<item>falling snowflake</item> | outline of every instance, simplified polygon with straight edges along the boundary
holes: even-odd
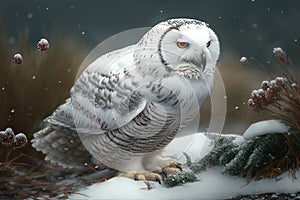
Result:
[[[27,16],[28,19],[32,19],[34,17],[33,13],[28,13]]]
[[[23,62],[23,58],[21,54],[18,53],[14,55],[13,58],[12,62],[17,64],[21,64]]]
[[[248,59],[245,57],[241,57],[240,62],[242,65],[247,65],[248,63]]]
[[[48,47],[50,46],[48,41],[45,39],[43,38],[38,42],[37,47],[39,50],[40,51],[45,51],[50,48]]]

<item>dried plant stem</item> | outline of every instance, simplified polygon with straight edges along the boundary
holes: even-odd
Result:
[[[4,163],[8,161],[12,151],[12,149],[9,149],[4,160]]]
[[[255,61],[263,71],[267,74],[270,79],[273,79],[272,76],[269,71],[268,71],[264,65],[265,64],[262,64],[259,60],[254,57],[251,57],[251,59]]]
[[[4,177],[0,179],[0,192],[2,198],[5,193],[7,198],[17,198],[25,199],[29,198],[50,199],[60,194],[67,196],[80,188],[91,184],[97,182],[105,181],[115,175],[116,171],[107,169],[102,171],[95,170],[92,166],[88,166],[82,169],[78,170],[64,169],[54,165],[46,161],[35,158],[25,154],[21,154],[4,163],[0,168],[0,173]],[[15,190],[11,190],[12,186]],[[97,176],[94,175],[96,171]]]

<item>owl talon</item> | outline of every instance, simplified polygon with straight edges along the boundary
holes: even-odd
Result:
[[[160,184],[161,184],[161,180],[158,178],[157,177],[155,181],[159,183]]]
[[[165,169],[162,169],[161,174],[164,180],[164,178],[167,178],[167,173]]]
[[[169,166],[166,167],[170,167],[181,168],[182,164],[174,161],[175,162],[171,162],[169,165]]]
[[[139,179],[137,175],[135,175],[134,178],[135,181],[138,181]]]
[[[161,169],[161,173],[163,178],[166,178],[168,175],[173,174],[180,171],[184,171],[183,170],[181,166],[182,166],[181,164],[176,162],[173,162],[171,163],[167,166]]]
[[[178,163],[174,166],[177,168],[181,171],[183,171],[182,166],[181,168],[182,165]]]

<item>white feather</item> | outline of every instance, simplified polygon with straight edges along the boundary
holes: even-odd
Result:
[[[71,98],[48,118],[51,127],[58,133],[62,129],[70,131],[73,137],[77,133],[87,151],[99,162],[109,167],[124,171],[129,170],[134,171],[153,170],[164,165],[157,156],[169,142],[173,140],[178,132],[190,124],[198,114],[201,103],[209,94],[213,84],[214,70],[219,54],[219,43],[216,35],[205,23],[190,19],[172,19],[155,26],[144,35],[137,44],[126,47],[106,54],[95,60],[80,76],[71,90]],[[179,48],[176,42],[183,40],[189,42],[188,48]],[[38,144],[41,138],[34,140],[34,145],[40,148]],[[201,58],[205,54],[206,64]],[[46,153],[52,152],[50,146]],[[197,63],[202,64],[197,67]]]

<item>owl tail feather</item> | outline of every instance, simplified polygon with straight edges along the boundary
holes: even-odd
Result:
[[[91,156],[85,148],[82,143],[76,131],[61,127],[51,127],[51,126],[43,129],[33,134],[34,138],[31,142],[33,147],[38,151],[40,151],[44,154],[46,154],[45,160],[49,161],[56,164],[66,168],[78,168],[83,167],[85,163],[91,163]]]

